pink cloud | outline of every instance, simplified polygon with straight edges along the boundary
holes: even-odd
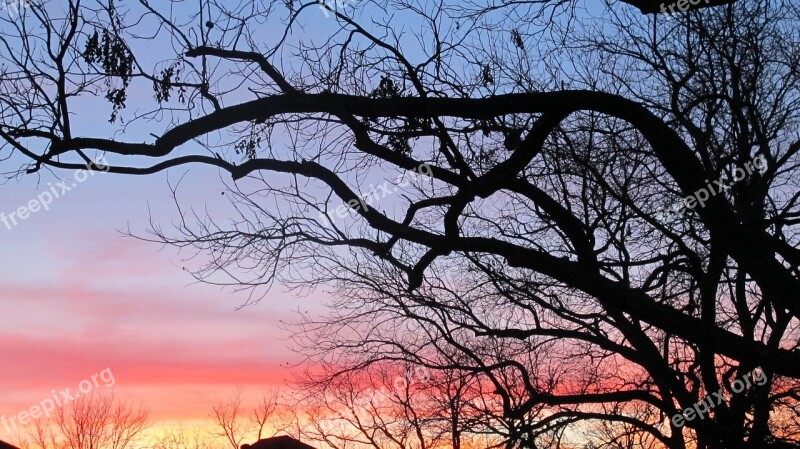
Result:
[[[122,399],[140,401],[150,408],[155,419],[195,419],[207,416],[214,399],[224,396],[239,384],[255,392],[264,387],[282,385],[291,377],[286,365],[297,357],[285,348],[287,334],[278,327],[279,320],[293,320],[292,310],[302,304],[318,305],[321,301],[313,299],[300,302],[279,293],[272,294],[260,304],[237,311],[236,307],[243,302],[242,296],[220,293],[217,288],[206,285],[188,285],[190,278],[171,261],[168,254],[154,252],[151,245],[130,239],[103,239],[95,245],[82,246],[66,243],[48,246],[48,261],[55,268],[44,274],[43,282],[17,282],[13,279],[0,279],[3,309],[13,312],[0,314],[0,358],[3,362],[0,383],[4,388],[0,415],[16,414],[50,396],[50,391],[76,387],[80,381],[107,368],[112,369],[116,382],[114,389]]]

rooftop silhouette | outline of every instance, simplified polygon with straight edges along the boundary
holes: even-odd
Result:
[[[242,444],[240,449],[317,449],[313,447],[287,435],[274,437],[259,440],[255,443],[251,444]],[[6,448],[0,448],[1,449],[8,449]]]

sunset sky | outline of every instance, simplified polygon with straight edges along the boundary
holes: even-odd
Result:
[[[155,215],[164,210],[163,221],[168,226],[170,198],[166,175],[136,178],[103,174],[90,178],[54,202],[48,211],[40,210],[12,229],[0,226],[0,245],[4,257],[0,258],[0,296],[5,312],[0,315],[0,383],[3,387],[0,415],[14,415],[51,396],[51,390],[76,389],[79,382],[107,368],[114,374],[114,391],[122,398],[147,404],[156,420],[192,420],[207,417],[214,401],[226,395],[238,385],[242,385],[247,393],[257,394],[262,387],[283,385],[291,377],[285,365],[298,357],[287,349],[287,332],[279,328],[279,320],[291,320],[295,309],[309,310],[323,301],[313,298],[300,299],[276,289],[261,303],[236,311],[247,297],[204,284],[196,284],[181,267],[187,264],[175,250],[123,236],[116,230],[128,227],[143,234],[147,225],[148,205]],[[200,202],[221,196],[219,177],[213,170],[193,170],[186,180],[185,191]],[[3,187],[2,209],[8,211],[40,194],[31,176]],[[0,424],[0,439],[13,439]]]
[[[62,178],[73,188],[51,203],[48,210],[40,210],[8,226],[0,222],[0,305],[0,418],[18,415],[68,387],[74,393],[81,382],[106,369],[113,373],[115,395],[123,400],[144,404],[150,411],[156,429],[174,426],[179,422],[192,424],[208,420],[213,403],[230,394],[237,386],[243,386],[245,401],[256,397],[263,388],[280,387],[287,391],[293,378],[291,367],[302,360],[287,348],[289,332],[280,326],[281,321],[292,321],[297,312],[319,314],[327,297],[322,291],[302,298],[275,286],[260,303],[239,309],[248,299],[247,293],[196,283],[184,267],[196,267],[203,259],[185,260],[190,254],[123,235],[125,230],[146,238],[151,214],[154,222],[169,230],[177,215],[170,188],[180,180],[181,207],[206,208],[225,220],[228,203],[221,175],[216,169],[194,166],[144,177],[97,173],[77,183],[72,172],[47,170],[8,181],[1,186],[0,209],[6,216],[52,188]],[[107,123],[111,109],[105,99],[75,98],[73,104],[75,135],[110,135],[118,128]],[[325,38],[337,24],[322,11],[312,10],[305,13],[302,39]],[[142,121],[129,123],[120,139],[131,142],[152,140],[151,133],[158,134],[167,124]],[[154,96],[149,83],[132,83],[127,96]],[[137,52],[145,66],[165,57],[147,48]],[[0,425],[0,440],[18,441],[16,430]],[[227,98],[240,101],[251,99],[249,92],[233,93]],[[262,37],[266,42],[276,30],[266,28]],[[5,160],[6,166],[16,168],[27,161],[18,157],[19,166]],[[344,1],[338,4],[358,8],[357,1]],[[58,9],[58,1],[47,5]],[[401,14],[393,19],[402,24]]]
[[[800,310],[784,292],[800,293],[795,172],[800,165],[800,89],[772,87],[800,80],[795,68],[800,41],[782,35],[800,24],[800,10],[787,0],[750,3],[719,0],[669,19],[642,0],[532,2],[332,0],[43,0],[10,12],[0,0],[0,328],[0,439],[24,449],[233,449],[283,432],[319,448],[431,449],[629,447],[775,447],[800,438],[798,339]],[[61,403],[91,393],[116,399],[78,411]],[[242,400],[225,427],[212,417],[234,394]],[[277,407],[255,432],[259,402]],[[287,449],[283,438],[257,444],[253,449]],[[149,413],[145,432],[137,427],[137,406]],[[83,424],[77,416],[106,416],[108,422]],[[348,11],[333,17],[317,1]],[[130,443],[110,435],[133,428]],[[51,421],[38,417],[52,401]],[[740,381],[758,372],[763,383]],[[674,203],[682,213],[663,214]]]
[[[0,290],[0,386],[0,417],[16,415],[52,396],[51,390],[76,389],[80,382],[108,368],[115,377],[114,391],[119,398],[147,405],[157,426],[207,419],[214,401],[226,396],[239,385],[253,398],[264,388],[285,387],[292,377],[288,366],[299,361],[299,357],[287,349],[289,332],[280,328],[280,320],[292,320],[297,312],[320,313],[325,298],[315,294],[301,299],[276,287],[260,303],[237,310],[247,299],[247,294],[198,283],[182,268],[196,266],[202,259],[185,261],[187,254],[122,235],[124,229],[145,237],[150,215],[167,230],[177,216],[169,187],[183,176],[179,193],[184,205],[224,212],[229,203],[222,193],[225,187],[218,171],[198,166],[145,177],[134,177],[99,173],[76,183],[72,172],[42,172],[6,182],[0,195],[0,212],[8,215],[49,189],[62,178],[74,186],[49,206],[10,226],[0,222]],[[103,98],[94,103],[75,103],[76,133],[95,134],[113,129],[107,123],[111,109]],[[129,125],[125,139],[145,139],[154,130],[151,123]],[[320,12],[307,15],[316,25],[310,30],[323,33],[333,21]],[[132,84],[128,96],[153,95],[151,86],[145,83]],[[16,435],[0,423],[0,440],[15,441]],[[163,58],[158,52],[140,52],[140,56]]]

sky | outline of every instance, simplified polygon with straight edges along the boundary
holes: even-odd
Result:
[[[169,187],[180,180],[181,205],[211,210],[224,219],[229,202],[222,194],[229,179],[213,168],[194,166],[141,177],[94,172],[90,175],[50,170],[5,181],[0,187],[0,440],[17,442],[24,427],[16,424],[20,415],[67,391],[73,398],[83,384],[96,380],[93,390],[112,391],[118,399],[148,407],[154,431],[195,424],[208,424],[212,406],[242,386],[245,403],[254,400],[265,389],[291,390],[294,368],[303,359],[288,348],[290,332],[281,323],[297,319],[297,312],[322,314],[327,296],[323,293],[299,297],[276,286],[257,304],[240,308],[248,299],[247,294],[196,282],[184,268],[199,265],[203,259],[187,260],[187,253],[124,235],[129,228],[134,235],[146,236],[150,218],[168,230],[177,215]],[[72,101],[74,135],[111,136],[118,128],[107,123],[111,108],[105,100],[77,98]],[[161,133],[166,124],[148,122],[128,123],[122,141],[152,140],[150,133]],[[336,22],[322,9],[309,11],[303,33],[326,33]],[[134,82],[127,91],[130,98],[153,97],[152,86]],[[136,54],[146,67],[167,56],[141,48]],[[19,208],[50,196],[49,204],[21,217]],[[4,161],[3,172],[20,167],[26,160],[19,158]],[[238,98],[236,93],[228,97],[228,103],[253,99],[248,91]],[[0,10],[13,19],[17,11]],[[55,1],[47,6],[60,8]]]
[[[112,388],[118,398],[147,405],[156,428],[208,419],[213,403],[242,385],[246,395],[257,395],[260,389],[275,387],[290,388],[293,367],[301,358],[287,348],[289,331],[279,325],[296,317],[296,312],[320,314],[328,297],[320,292],[300,298],[276,286],[260,303],[239,309],[248,295],[197,282],[182,268],[199,264],[172,248],[126,236],[121,231],[129,229],[136,235],[145,235],[150,215],[168,230],[176,215],[169,187],[182,177],[180,193],[183,204],[223,212],[227,202],[220,173],[215,169],[194,166],[187,172],[184,168],[144,177],[97,173],[82,179],[63,171],[24,176],[0,186],[0,242],[0,440],[15,441],[18,430],[4,424],[3,417],[16,416],[67,388],[77,391],[81,383],[100,378],[97,389]],[[77,100],[74,107],[76,135],[108,136],[114,129],[107,124],[110,107],[104,102]],[[128,126],[122,141],[152,141],[151,133],[159,134],[166,124],[144,122]],[[337,25],[321,10],[309,12],[303,33],[324,35]],[[59,192],[49,205],[23,218],[10,214],[48,192]],[[150,86],[134,83],[127,94],[132,98],[154,95]],[[160,53],[141,49],[137,55],[147,66],[161,58]],[[252,99],[247,91],[240,98],[228,97],[232,102]],[[63,192],[56,184],[62,178],[69,190]],[[357,8],[357,1],[337,2]],[[265,30],[265,41],[276,31]]]
[[[67,391],[73,397],[83,385],[96,380],[93,390],[112,391],[118,399],[148,407],[154,431],[195,424],[208,424],[212,406],[242,386],[245,403],[252,401],[265,389],[291,390],[292,370],[303,359],[288,348],[290,332],[281,323],[297,319],[297,313],[322,314],[327,295],[314,293],[299,297],[275,286],[260,303],[240,308],[248,299],[247,294],[196,282],[184,268],[199,265],[203,259],[190,260],[174,248],[126,236],[124,230],[145,237],[150,215],[168,230],[177,216],[169,187],[180,180],[181,205],[219,212],[222,218],[229,203],[223,193],[225,179],[217,169],[196,166],[143,177],[117,175],[99,172],[88,175],[48,170],[6,181],[0,187],[0,428],[0,440],[17,442],[24,427],[15,424],[20,415]],[[107,123],[111,108],[104,99],[78,98],[72,101],[74,135],[112,136],[118,128]],[[167,123],[129,122],[120,138],[125,141],[152,140],[151,133],[160,134]],[[336,21],[322,9],[309,11],[306,16],[311,26],[302,29],[309,36],[327,33]],[[153,97],[152,86],[134,82],[127,91],[130,98]],[[147,67],[168,56],[140,47],[136,55]],[[49,196],[53,200],[24,216],[19,216],[18,209]],[[228,96],[228,104],[252,99],[250,92]],[[18,168],[25,160],[17,158],[4,162],[3,171]],[[0,10],[14,20],[17,11]],[[47,7],[60,8],[55,1]]]
[[[302,359],[287,348],[289,332],[279,324],[297,318],[296,311],[321,313],[325,295],[295,296],[276,287],[258,304],[239,309],[248,295],[197,282],[182,267],[200,263],[173,249],[123,235],[128,228],[136,235],[145,235],[150,214],[168,230],[176,215],[169,185],[185,174],[180,192],[184,204],[221,211],[227,203],[221,174],[215,169],[196,167],[141,177],[97,173],[85,178],[63,171],[23,176],[0,185],[0,249],[0,440],[16,441],[20,428],[1,419],[16,416],[69,387],[74,394],[83,380],[100,379],[96,389],[111,388],[121,400],[147,405],[156,428],[208,419],[213,404],[241,385],[246,395],[258,395],[263,388],[285,388],[293,378],[291,368]],[[79,104],[74,110],[77,133],[101,135],[110,129],[106,122],[111,108],[106,104]],[[48,192],[57,197],[47,206],[22,218],[11,214]],[[133,140],[154,130],[131,125],[124,139]],[[154,95],[148,86],[133,84],[129,96]],[[320,11],[312,20],[333,21]],[[59,179],[65,180],[68,192],[57,185]]]
[[[214,401],[228,395],[238,384],[253,395],[263,388],[285,386],[292,376],[288,367],[300,358],[287,348],[288,331],[279,326],[281,320],[293,320],[296,309],[318,309],[323,300],[313,296],[298,298],[274,288],[262,302],[237,310],[247,296],[196,282],[182,268],[193,263],[173,249],[122,235],[127,227],[143,235],[148,214],[168,210],[171,200],[165,174],[138,178],[101,173],[89,178],[52,202],[48,210],[39,210],[10,229],[0,223],[0,336],[0,416],[13,416],[51,396],[51,390],[78,389],[80,382],[106,370],[111,371],[102,378],[121,399],[147,404],[155,421],[197,420],[207,417]],[[27,179],[0,187],[0,211],[8,213],[46,190]],[[197,201],[220,196],[221,183],[215,170],[191,170],[184,184]],[[0,440],[14,440],[13,426],[0,425]]]
[[[156,432],[180,425],[208,424],[213,405],[242,386],[246,402],[251,402],[265,389],[291,390],[294,368],[303,360],[288,348],[290,333],[283,324],[297,319],[297,313],[322,314],[329,297],[321,290],[299,297],[276,286],[259,303],[243,307],[249,294],[195,282],[186,269],[202,265],[202,258],[186,260],[190,254],[125,235],[126,230],[146,237],[151,218],[168,230],[177,217],[170,189],[180,179],[181,206],[213,211],[219,219],[231,212],[223,183],[231,180],[213,168],[194,166],[143,177],[96,173],[48,172],[12,179],[0,185],[0,433],[0,440],[17,442],[22,428],[15,425],[13,419],[67,393],[82,394],[82,384],[101,391],[113,391],[118,399],[147,406]],[[73,110],[76,135],[110,137],[116,128],[108,125],[109,105],[101,99],[76,99]],[[119,140],[150,142],[170,124],[166,121],[140,121],[126,127]],[[334,20],[321,10],[311,11],[301,32],[320,37],[336,26]],[[130,98],[153,98],[152,85],[135,82],[127,92]],[[135,49],[146,67],[154,66],[163,55],[148,48]],[[253,99],[250,91],[242,88],[225,97],[226,105]],[[29,204],[39,204],[48,197],[47,207],[22,215],[19,210]],[[393,23],[399,31],[416,26],[400,19]],[[276,38],[277,28],[263,32],[264,41]],[[175,152],[184,155],[198,149],[183,147]],[[382,208],[400,199],[395,188],[392,197]],[[356,3],[356,0],[325,0],[339,4]],[[234,76],[220,83],[238,83]],[[6,166],[23,160],[2,161]],[[569,64],[560,69],[569,76]]]

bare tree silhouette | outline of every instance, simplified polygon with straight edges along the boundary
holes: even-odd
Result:
[[[231,393],[229,397],[216,403],[212,408],[212,418],[219,430],[216,436],[222,438],[234,449],[239,449],[244,439],[250,434],[254,434],[257,440],[261,440],[268,427],[275,424],[276,413],[279,407],[278,401],[280,392],[276,389],[262,391],[257,405],[249,411],[244,409],[242,395],[243,391],[241,387],[237,387],[235,391]],[[272,434],[273,437],[283,429],[277,427]]]
[[[73,399],[70,403],[56,409],[53,418],[43,417],[34,420],[26,427],[27,437],[21,443],[22,449],[128,449],[138,443],[137,439],[149,426],[149,412],[143,407],[120,401],[112,394],[101,394],[92,392]]]
[[[800,288],[797,226],[798,100],[798,6],[787,0],[713,1],[666,23],[655,1],[605,1],[599,20],[575,1],[455,2],[370,1],[333,11],[325,26],[308,28],[310,21],[323,21],[316,2],[200,1],[195,9],[177,1],[92,5],[70,0],[64,13],[36,3],[3,24],[0,131],[6,156],[31,160],[17,174],[49,168],[83,169],[95,151],[108,156],[110,173],[143,175],[189,164],[213,166],[232,177],[232,201],[242,215],[231,224],[181,208],[177,233],[153,224],[153,240],[195,249],[210,259],[194,275],[211,283],[228,274],[232,286],[251,289],[258,300],[275,281],[299,288],[333,285],[339,295],[329,318],[300,322],[298,341],[311,358],[328,364],[328,380],[387,361],[401,361],[455,374],[440,392],[470,378],[474,415],[439,408],[431,419],[450,419],[453,445],[468,421],[502,435],[506,447],[561,447],[576,433],[595,447],[746,448],[784,447],[800,437],[798,404]],[[110,102],[110,129],[123,131],[146,125],[153,135],[145,141],[79,133],[74,111],[80,101],[96,104]],[[672,419],[716,391],[728,398],[702,419]],[[734,381],[759,368],[769,380],[736,392]],[[141,84],[152,85],[155,100],[127,94]],[[665,217],[659,210],[680,201],[685,214]],[[176,49],[153,64],[146,48]],[[422,23],[411,40],[401,24]],[[764,171],[752,169],[755,158],[765,161]],[[406,177],[424,166],[427,176]]]
[[[188,428],[180,424],[176,427],[164,430],[163,432],[153,437],[153,449],[216,449],[216,445],[208,439],[206,429],[199,426],[194,428]]]

